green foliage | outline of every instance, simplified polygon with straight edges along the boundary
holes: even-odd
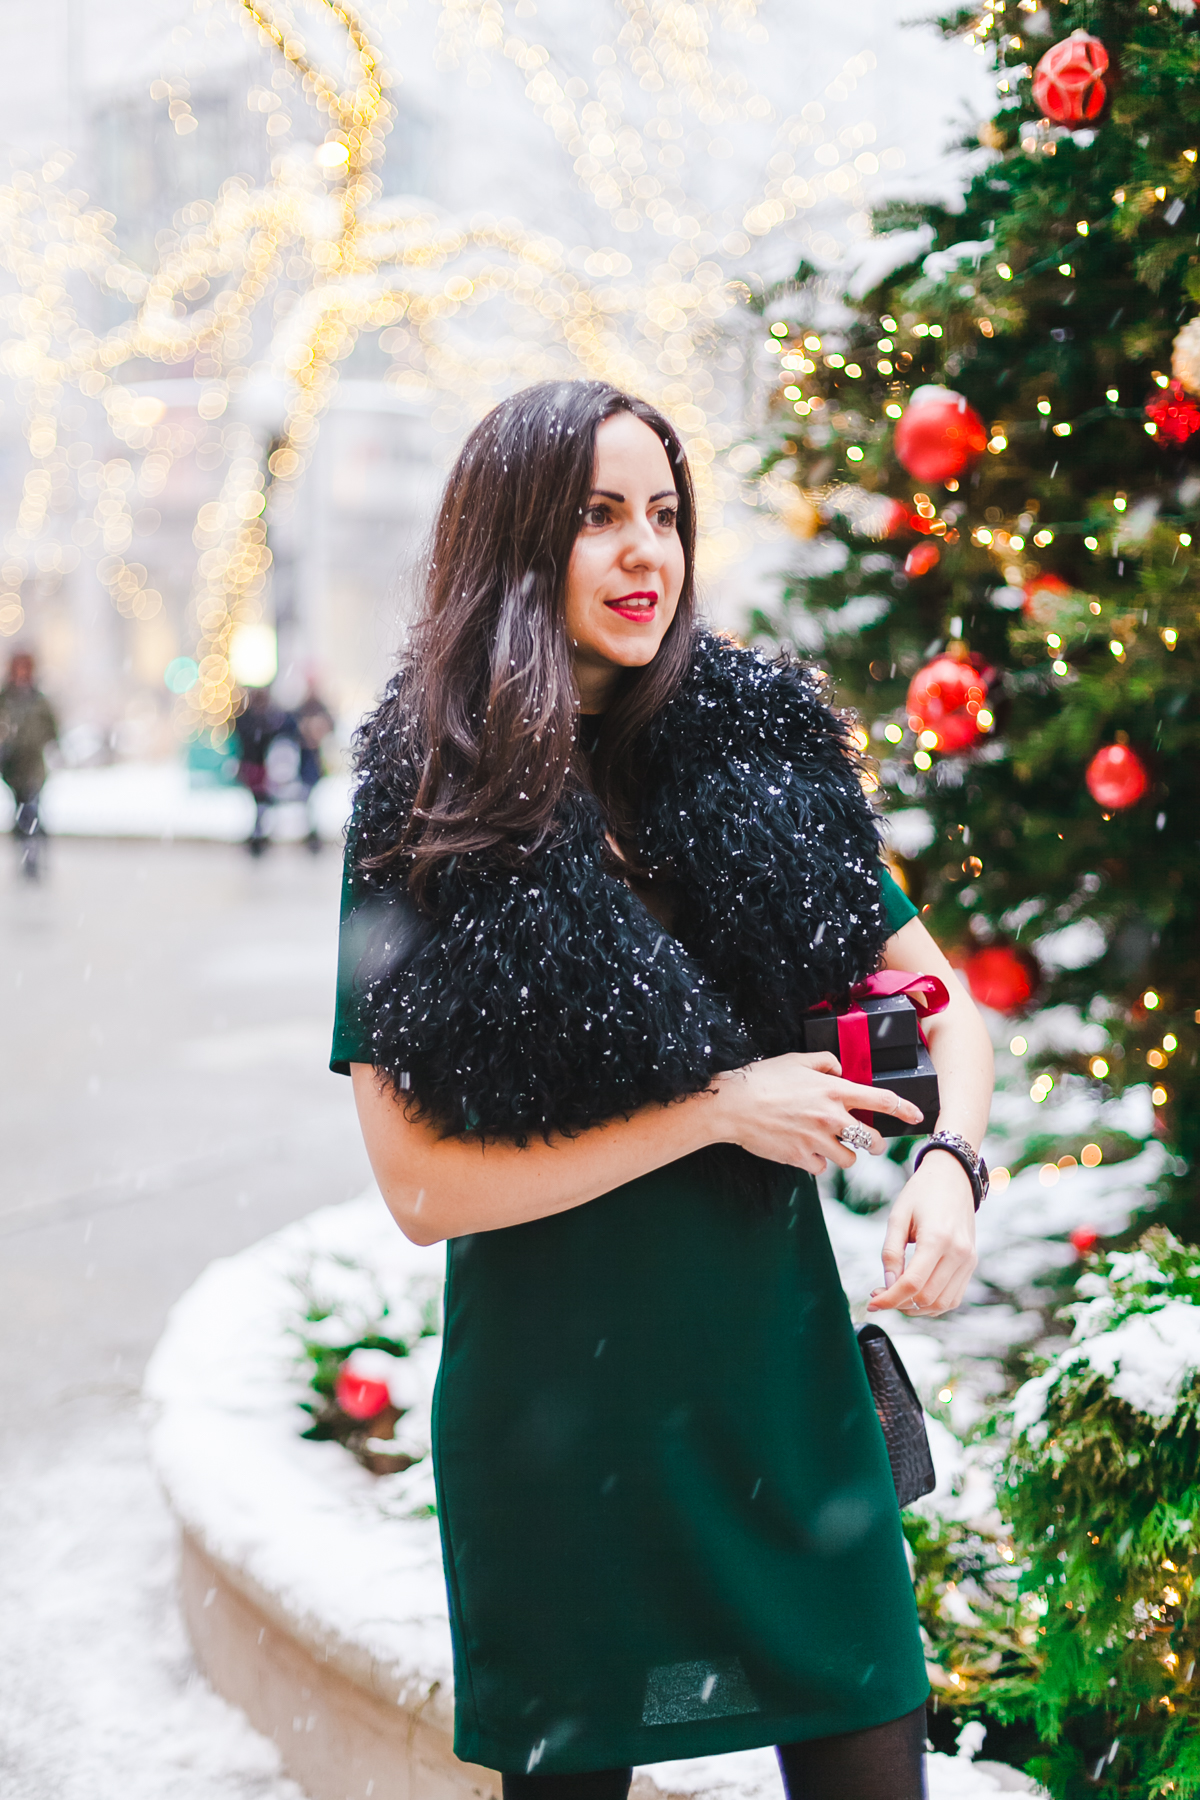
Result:
[[[1200,1307],[1200,1260],[1162,1229],[1145,1235],[1136,1254],[1112,1257],[1108,1275],[1080,1284],[1093,1296],[1077,1312],[1077,1342],[1050,1370],[1045,1415],[1014,1441],[1002,1497],[1023,1566],[1018,1588],[1043,1614],[1028,1670],[996,1683],[988,1699],[998,1715],[1033,1717],[1049,1748],[1034,1770],[1062,1800],[1098,1793],[1116,1795],[1200,1794],[1200,1686],[1194,1678],[1200,1650],[1200,1608],[1193,1590],[1200,1551],[1200,1384],[1192,1372],[1176,1397],[1164,1370],[1164,1416],[1150,1416],[1115,1395],[1105,1368],[1114,1348],[1110,1337],[1141,1313],[1160,1314],[1167,1305]]]
[[[967,1717],[978,1713],[986,1704],[996,1682],[1017,1680],[1028,1671],[1030,1650],[1037,1632],[1035,1604],[1022,1603],[1013,1566],[1016,1555],[1005,1531],[911,1510],[903,1515],[905,1532],[914,1558],[917,1605],[936,1693]]]
[[[994,46],[1007,97],[979,138],[988,148],[960,208],[892,203],[876,221],[883,231],[925,226],[929,249],[832,322],[816,282],[804,277],[763,306],[765,321],[784,321],[769,429],[763,442],[762,491],[801,535],[818,519],[831,556],[818,566],[802,553],[777,605],[756,617],[755,631],[821,657],[843,702],[857,708],[880,754],[879,780],[893,804],[924,807],[935,825],[932,845],[900,869],[933,932],[950,946],[1021,940],[1088,919],[1104,934],[1100,952],[1082,969],[1046,966],[1038,1001],[1095,1007],[1109,1034],[1110,1087],[1148,1080],[1166,1089],[1159,1116],[1177,1159],[1171,1218],[1200,1235],[1200,1185],[1192,1168],[1200,1150],[1200,920],[1200,708],[1199,704],[1200,433],[1180,448],[1147,433],[1145,407],[1170,376],[1173,338],[1200,298],[1200,37],[1195,14],[1115,0],[1071,0],[1053,8],[1053,38],[1012,40],[1051,16],[1008,8],[969,23]],[[941,754],[910,731],[905,696],[915,671],[943,650],[975,653],[1001,673],[993,727],[969,754]],[[906,476],[893,454],[894,423],[917,386],[936,382],[962,392],[990,430],[990,449],[961,481],[923,485]],[[1112,59],[1111,104],[1092,129],[1074,134],[1040,124],[1031,97],[1031,65],[1077,26],[1102,38]],[[1128,741],[1148,767],[1152,787],[1141,803],[1107,817],[1084,785],[1091,755],[1112,741]],[[940,559],[928,574],[905,574],[907,551],[934,542]],[[881,541],[878,504],[899,501],[907,523]],[[1062,1050],[1048,1066],[1088,1076],[1085,1056]],[[1056,576],[1059,588],[1031,597],[1030,583]],[[780,504],[785,480],[808,504]]]
[[[1016,1399],[1017,1431],[1001,1459],[994,1420],[984,1450],[1001,1466],[997,1517],[979,1524],[910,1513],[905,1524],[915,1557],[918,1602],[940,1699],[961,1718],[981,1717],[999,1740],[1012,1726],[1032,1728],[1041,1749],[1025,1764],[1059,1800],[1103,1794],[1114,1800],[1200,1795],[1200,1603],[1195,1586],[1200,1556],[1200,1254],[1156,1227],[1133,1250],[1099,1262],[1079,1284],[1084,1300],[1067,1309],[1076,1322],[1072,1342]],[[1159,1350],[1135,1329],[1149,1319],[1162,1331]],[[1183,1339],[1191,1350],[1172,1359],[1170,1345]]]

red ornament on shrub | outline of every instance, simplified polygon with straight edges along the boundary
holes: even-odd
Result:
[[[1111,811],[1122,810],[1136,804],[1149,789],[1149,774],[1140,757],[1129,746],[1118,743],[1102,747],[1094,756],[1088,766],[1085,779],[1088,790],[1094,800],[1105,809]]]
[[[1184,444],[1200,427],[1200,404],[1190,396],[1179,380],[1172,380],[1168,386],[1146,404],[1145,411],[1147,419],[1155,424],[1157,440],[1173,447]]]
[[[1075,1250],[1081,1257],[1088,1254],[1099,1240],[1100,1234],[1095,1228],[1089,1225],[1082,1225],[1073,1229],[1069,1234],[1069,1240]]]
[[[972,996],[980,1004],[997,1011],[1008,1013],[1020,1011],[1030,999],[1035,987],[1035,966],[1029,957],[1007,946],[993,945],[978,949],[965,962],[965,971]]]
[[[910,685],[907,698],[908,723],[916,733],[932,731],[937,737],[936,749],[949,752],[965,749],[976,742],[984,729],[978,722],[978,714],[986,708],[989,687],[995,679],[995,671],[974,655],[962,659],[943,654],[917,672]]]
[[[385,1382],[365,1378],[354,1374],[348,1364],[344,1364],[338,1375],[335,1390],[336,1403],[348,1417],[361,1421],[373,1419],[390,1404],[389,1390]]]
[[[1033,77],[1033,96],[1035,103],[1046,118],[1059,125],[1078,127],[1098,117],[1107,100],[1107,89],[1102,78],[1109,66],[1109,55],[1100,39],[1078,29],[1070,37],[1051,48],[1039,61]]]
[[[940,561],[940,551],[935,542],[923,542],[916,545],[909,551],[904,564],[904,573],[912,577],[924,576]]]
[[[916,388],[895,432],[895,454],[908,473],[922,482],[940,483],[960,476],[986,449],[988,437],[982,420],[962,395],[937,385]]]

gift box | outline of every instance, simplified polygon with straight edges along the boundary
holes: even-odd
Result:
[[[825,1004],[803,1020],[804,1052],[826,1051],[838,1056],[845,1079],[890,1090],[921,1108],[921,1123],[912,1125],[884,1112],[855,1112],[884,1137],[911,1135],[935,1129],[940,1104],[937,1074],[921,1033],[921,1014],[909,995],[915,993],[924,1001],[924,1016],[942,1010],[949,1001],[945,986],[936,978],[884,970],[858,986],[839,1010]]]
[[[922,1046],[916,1009],[911,1000],[903,994],[863,996],[854,1003],[866,1014],[872,1072],[915,1070]],[[831,1010],[809,1016],[804,1022],[804,1049],[808,1052],[826,1051],[839,1056],[838,1015]]]
[[[936,1127],[940,1104],[937,1074],[928,1051],[924,1045],[918,1045],[916,1064],[908,1069],[873,1072],[870,1085],[888,1089],[921,1108],[922,1117],[919,1123],[909,1124],[888,1113],[878,1112],[860,1115],[885,1138],[932,1133]]]

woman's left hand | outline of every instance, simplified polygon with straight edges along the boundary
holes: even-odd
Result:
[[[907,1183],[892,1208],[882,1255],[886,1286],[873,1292],[867,1311],[895,1309],[917,1317],[937,1316],[952,1310],[962,1302],[977,1261],[975,1250],[975,1213],[971,1186],[963,1167],[947,1153],[930,1152]],[[916,1246],[906,1268],[905,1250],[910,1243]]]

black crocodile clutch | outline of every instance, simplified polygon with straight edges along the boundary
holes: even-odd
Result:
[[[899,1505],[902,1509],[933,1490],[937,1482],[927,1435],[923,1408],[902,1361],[890,1338],[878,1325],[869,1323],[858,1329],[857,1336],[869,1384],[886,1443]]]

